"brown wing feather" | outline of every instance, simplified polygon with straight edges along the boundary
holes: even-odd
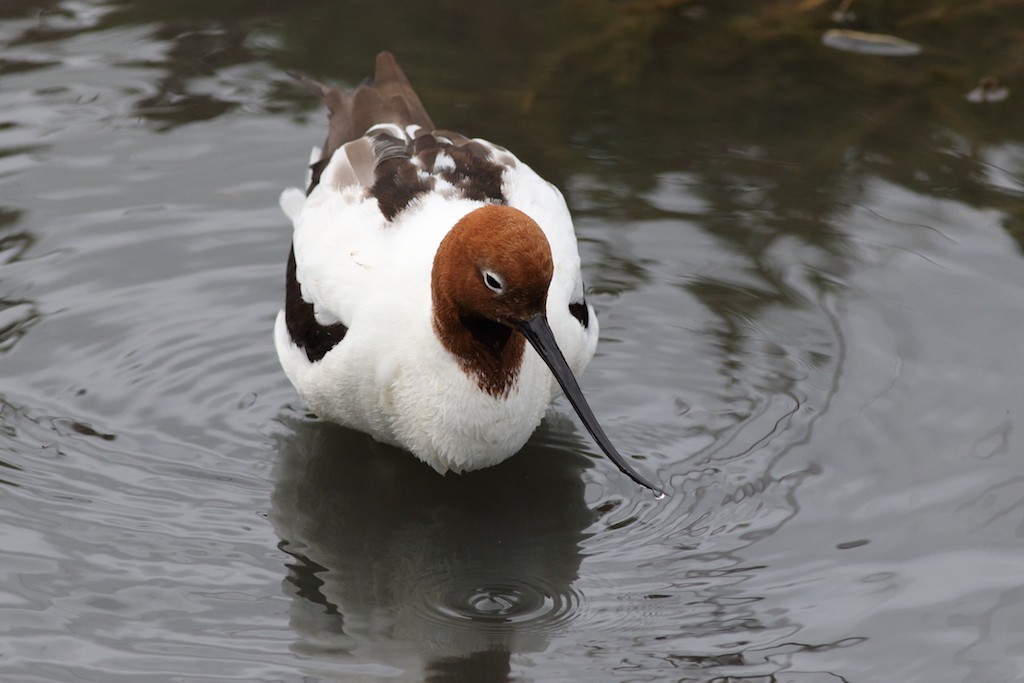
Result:
[[[382,123],[390,123],[402,126],[419,125],[427,131],[434,131],[434,125],[409,81],[391,52],[378,53],[374,78],[362,84],[353,92],[324,85],[305,75],[289,72],[291,76],[303,84],[323,101],[329,112],[328,134],[323,147],[320,160],[314,164],[314,175],[318,178],[319,172],[339,147],[363,136],[371,126]]]
[[[412,86],[394,57],[390,52],[380,52],[376,59],[375,75],[372,85],[360,87],[356,94],[357,99],[360,91],[365,89],[374,92],[376,96],[373,109],[365,113],[359,110],[358,101],[353,109],[353,119],[368,128],[377,123],[393,123],[404,127],[410,125],[419,125],[427,131],[433,131],[435,127]],[[356,132],[360,135],[366,133],[364,129]]]

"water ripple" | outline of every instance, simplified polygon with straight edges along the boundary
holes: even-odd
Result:
[[[528,628],[533,631],[548,631],[560,629],[575,618],[580,606],[581,596],[569,586],[552,584],[545,576],[497,575],[492,573],[460,574],[439,573],[422,577],[423,587],[413,608],[428,621],[435,621],[447,628],[482,629],[503,631],[510,627]]]

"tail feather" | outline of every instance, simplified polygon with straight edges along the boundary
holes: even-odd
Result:
[[[327,107],[329,114],[328,134],[320,158],[312,164],[313,178],[310,188],[315,185],[323,168],[338,148],[351,141],[362,137],[370,127],[384,122],[403,126],[417,125],[431,132],[435,127],[412,86],[392,54],[386,51],[377,54],[374,78],[363,83],[352,92],[324,85],[305,75],[292,72],[287,72],[320,98]]]
[[[435,127],[414,89],[394,57],[390,52],[381,52],[376,59],[376,68],[373,86],[381,95],[384,105],[383,114],[394,119],[386,122],[402,125],[418,125],[431,132]]]

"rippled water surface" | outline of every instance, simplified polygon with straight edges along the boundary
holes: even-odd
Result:
[[[899,11],[866,3],[851,28],[896,36],[922,48],[914,57],[882,57],[832,49],[820,39],[834,25],[825,4],[779,0],[750,13],[749,3],[452,3],[34,2],[0,2],[0,676],[4,681],[740,681],[789,683],[1024,680],[1024,451],[1017,424],[1024,410],[1024,108],[1024,15],[1016,3],[903,3]],[[300,183],[309,148],[322,138],[323,115],[285,69],[348,85],[360,81],[382,48],[397,52],[436,122],[505,144],[564,190],[576,217],[588,286],[601,318],[602,343],[581,384],[614,441],[673,494],[658,502],[616,472],[560,401],[523,452],[499,467],[442,478],[406,454],[309,417],[277,365],[271,339],[290,234],[276,203],[281,188]],[[988,76],[1010,93],[1002,102],[969,102],[966,95]]]

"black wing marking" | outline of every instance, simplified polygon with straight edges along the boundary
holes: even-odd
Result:
[[[315,320],[314,306],[302,297],[301,288],[296,276],[296,263],[293,248],[288,258],[286,281],[285,323],[291,339],[296,345],[304,350],[310,362],[316,362],[320,360],[343,339],[349,329],[341,322],[325,326]]]

